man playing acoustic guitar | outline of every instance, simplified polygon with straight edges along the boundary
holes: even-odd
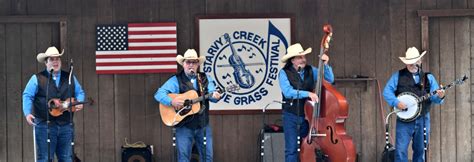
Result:
[[[171,98],[168,94],[180,94],[192,90],[196,90],[200,97],[212,93],[212,97],[206,99],[199,103],[201,106],[201,111],[187,117],[178,124],[174,125],[176,129],[176,139],[178,154],[177,152],[179,162],[185,162],[190,161],[192,144],[194,140],[198,147],[198,151],[202,162],[212,162],[213,157],[212,144],[212,132],[209,124],[209,100],[215,102],[222,97],[220,93],[216,92],[216,86],[214,80],[205,74],[197,71],[199,66],[203,63],[205,59],[204,56],[198,57],[197,52],[193,49],[188,49],[184,54],[184,56],[179,55],[175,58],[179,64],[183,66],[183,70],[166,81],[157,91],[154,96],[157,101],[166,106],[171,106],[177,110],[180,110],[189,106],[184,100],[191,100],[191,98],[183,98],[179,97]],[[204,153],[204,143],[207,145]],[[167,114],[161,114],[162,116]]]
[[[429,99],[421,103],[422,109],[419,116],[415,119],[408,121],[404,121],[400,118],[397,118],[396,129],[395,162],[407,162],[408,158],[407,151],[410,141],[413,140],[412,146],[413,150],[413,162],[421,162],[426,161],[424,152],[424,148],[427,146],[430,129],[430,116],[429,111],[432,103],[438,104],[442,104],[445,94],[444,90],[438,90],[439,86],[434,76],[429,73],[424,73],[421,69],[421,58],[425,55],[426,51],[421,54],[419,52],[415,47],[407,49],[405,57],[400,57],[401,61],[406,64],[406,68],[400,70],[394,73],[388,81],[384,89],[383,94],[386,101],[389,105],[397,109],[404,110],[411,106],[399,100],[397,97],[400,93],[409,92],[420,97],[428,93],[436,91],[436,95],[431,96]]]
[[[72,147],[71,143],[74,135],[73,125],[72,125],[69,111],[64,111],[61,115],[57,116],[50,114],[48,105],[46,103],[52,99],[59,100],[65,100],[68,98],[74,97],[80,102],[84,101],[85,94],[76,77],[70,78],[69,72],[61,70],[61,56],[63,55],[64,49],[60,54],[57,48],[53,46],[48,48],[45,53],[39,53],[37,56],[37,62],[45,64],[46,69],[32,76],[25,88],[23,94],[23,112],[28,123],[34,127],[34,131],[36,151],[36,160],[39,162],[44,162],[48,161],[48,157],[52,161],[55,152],[59,162],[68,162],[72,161]],[[75,111],[80,111],[83,107],[83,105],[77,105]],[[71,82],[71,88],[69,88],[69,82]],[[50,143],[48,145],[48,138],[50,139]],[[48,118],[50,123],[48,127]]]

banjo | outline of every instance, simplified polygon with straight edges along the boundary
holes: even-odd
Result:
[[[396,112],[399,119],[404,122],[410,122],[414,120],[419,116],[420,116],[422,108],[421,105],[422,102],[428,99],[432,96],[436,94],[436,90],[432,92],[427,94],[421,97],[419,97],[415,94],[410,92],[406,92],[400,93],[397,97],[399,101],[407,105],[407,108],[403,110],[399,110],[398,108],[394,107],[395,111]],[[448,85],[438,89],[439,90],[445,90],[450,88],[454,86],[455,85],[459,85],[465,83],[463,82],[469,78],[465,74],[463,77],[455,80]]]

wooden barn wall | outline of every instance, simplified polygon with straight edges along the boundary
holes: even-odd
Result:
[[[383,88],[391,73],[403,67],[398,57],[404,55],[405,50],[411,46],[421,47],[420,20],[415,11],[422,9],[467,9],[474,8],[474,1],[470,0],[269,0],[4,0],[0,0],[0,16],[68,15],[66,59],[74,58],[76,74],[88,96],[95,100],[94,104],[77,113],[74,120],[76,124],[76,152],[83,161],[121,161],[121,148],[126,137],[130,142],[142,141],[154,146],[154,161],[170,161],[173,153],[171,142],[171,128],[162,125],[156,101],[152,98],[155,91],[172,74],[96,75],[95,70],[95,24],[142,22],[175,21],[178,25],[178,52],[182,53],[188,48],[194,48],[195,32],[194,16],[198,14],[262,14],[287,13],[295,15],[295,42],[301,42],[303,46],[317,49],[322,35],[321,28],[324,23],[331,23],[334,28],[334,40],[330,50],[331,64],[337,77],[349,77],[355,75],[362,75],[377,78]],[[36,54],[43,51],[50,45],[59,45],[59,30],[56,25],[49,23],[0,23],[0,162],[33,161],[32,127],[27,125],[21,110],[21,95],[26,84],[31,75],[45,67],[36,62]],[[454,88],[447,92],[447,99],[443,105],[433,107],[431,115],[431,139],[430,156],[432,161],[455,161],[464,162],[473,160],[473,144],[471,94],[474,82],[471,78],[467,84]],[[448,83],[462,74],[471,75],[471,71],[474,67],[474,52],[473,45],[474,19],[470,17],[446,17],[429,19],[430,50],[425,57],[425,64],[441,83]],[[337,81],[336,86],[348,99],[350,110],[346,126],[355,143],[360,161],[379,161],[384,144],[384,133],[381,116],[378,99],[377,82],[347,82]],[[237,162],[246,161],[259,161],[257,140],[262,118],[260,114],[248,115],[211,115],[210,120],[213,129],[215,161]],[[281,114],[271,114],[266,122],[272,122],[281,118]],[[308,55],[311,64],[317,63],[316,54]]]

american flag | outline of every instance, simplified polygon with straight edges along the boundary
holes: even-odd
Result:
[[[117,74],[140,73],[158,73],[163,72],[174,73],[177,69],[177,64],[175,59],[177,52],[177,44],[176,23],[173,22],[169,23],[136,23],[125,25],[98,25],[96,28],[96,46],[96,74]]]

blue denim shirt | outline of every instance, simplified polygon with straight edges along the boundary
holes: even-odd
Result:
[[[286,73],[285,70],[280,70],[279,75],[279,84],[283,95],[287,98],[294,99],[298,99],[305,98],[309,97],[309,91],[299,91],[299,96],[297,96],[297,90],[292,87],[289,81]],[[331,83],[335,82],[334,81],[334,75],[332,69],[333,68],[326,64],[324,66],[324,74],[325,80]],[[316,82],[318,74],[318,69],[312,65],[313,77]],[[304,71],[299,73],[301,78],[304,79]]]
[[[33,75],[28,82],[24,90],[23,95],[23,112],[25,116],[29,115],[32,111],[32,107],[34,98],[38,90],[38,84],[36,75]],[[75,87],[75,93],[74,95],[78,102],[83,102],[85,98],[85,93],[82,88],[80,84],[75,76],[72,77],[74,77]],[[56,87],[58,87],[60,83],[61,74],[59,71],[58,75],[57,75],[52,78],[55,82]],[[49,70],[48,73],[50,73]],[[58,78],[56,79],[53,78]]]

